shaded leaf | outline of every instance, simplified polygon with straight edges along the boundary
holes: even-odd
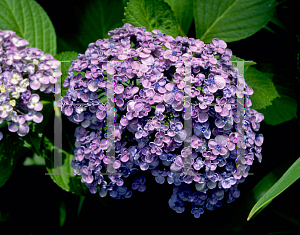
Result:
[[[42,133],[38,133],[31,131],[28,134],[22,138],[30,145],[30,149],[34,151],[38,156],[41,156],[41,152],[40,150],[42,138],[43,134]]]
[[[229,42],[237,41],[249,37],[267,25],[274,10],[276,1],[274,0],[226,0],[228,1],[220,0],[213,1],[207,0],[194,0],[194,15],[196,31],[196,37],[205,42],[206,43],[212,42],[212,39],[217,38]]]
[[[94,199],[101,204],[106,205],[106,198],[101,198],[98,193],[94,194],[91,194],[85,184],[81,182],[81,177],[73,174],[73,168],[71,167],[71,163],[74,156],[73,154],[70,154],[66,151],[62,149],[58,149],[57,147],[53,146],[53,144],[45,135],[43,144],[44,143],[45,148],[43,150],[44,157],[46,162],[46,168],[52,179],[56,184],[64,190],[71,193],[82,196],[87,196]],[[54,164],[54,150],[62,153],[61,165],[57,164]],[[67,135],[66,134],[63,128],[63,134]],[[59,161],[57,162],[61,161],[59,159],[55,159]]]
[[[278,215],[280,216],[289,222],[299,227],[300,227],[300,225],[299,220],[298,220],[294,217],[286,213],[281,212],[277,210],[271,210],[274,212]]]
[[[127,7],[125,9],[125,20],[123,20],[124,23],[128,23],[136,27],[146,27],[146,31],[151,31],[157,29],[166,34],[174,37],[175,39],[179,35],[178,26],[177,19],[176,21],[175,15],[171,8],[167,3],[162,0],[129,0]]]
[[[61,200],[60,203],[59,210],[60,214],[59,219],[60,226],[61,228],[64,224],[66,219],[66,206],[65,201]]]
[[[56,35],[55,30],[51,21],[47,14],[44,10],[36,1],[32,0],[4,0],[0,2],[0,30],[10,30],[16,32],[16,36],[17,35],[25,39],[31,44],[27,46],[41,49],[45,53],[49,53],[55,56],[57,48]]]
[[[300,158],[298,158],[294,163],[272,187],[265,193],[262,197],[254,206],[250,212],[248,217],[247,220],[248,220],[261,208],[276,197],[292,184],[298,179],[300,178]]]
[[[59,35],[57,35],[57,53],[61,53],[67,51],[76,51],[82,53],[84,53],[87,47],[82,45],[81,44],[78,40],[78,38],[73,36],[74,37],[70,40],[67,39],[69,38],[63,38]],[[72,36],[71,34],[70,37]]]
[[[45,149],[43,154],[49,157],[45,157],[46,161],[46,168],[52,179],[56,184],[66,191],[71,192],[78,195],[85,195],[89,194],[89,190],[85,185],[81,183],[81,177],[73,175],[73,168],[71,167],[71,163],[74,155],[70,154],[62,149],[58,150],[46,136],[44,138]],[[54,150],[62,152],[62,157],[61,162],[63,164],[55,167],[54,160],[55,162],[54,155]]]
[[[276,11],[274,11],[274,15],[271,16],[270,21],[272,23],[282,29],[286,31],[286,29],[282,22],[280,21],[278,15]]]
[[[193,13],[192,15],[193,9],[193,0],[163,0],[169,4],[174,13],[179,25],[179,31],[181,31],[182,30],[185,35],[181,35],[183,36],[187,35],[191,25],[193,18]]]
[[[259,109],[256,111],[263,113],[265,122],[270,125],[277,125],[291,120],[296,117],[297,119],[297,104],[296,100],[287,95],[281,94],[279,92],[280,96],[280,97],[273,100],[272,101],[272,105],[268,106],[264,109]]]
[[[279,35],[277,33],[272,30],[269,26],[265,26],[264,28],[270,32],[276,35]]]
[[[3,138],[0,142],[0,187],[3,186],[8,179],[12,173],[15,167],[18,158],[22,156],[22,154],[25,154],[29,151],[24,151],[23,146],[22,140],[20,137],[16,136],[16,133],[8,134],[10,133],[6,134],[5,134]]]
[[[271,78],[278,93],[280,97],[275,98],[272,102],[272,106],[268,106],[263,109],[256,110],[263,113],[265,117],[264,120],[267,124],[272,125],[277,125],[291,120],[297,116],[297,105],[298,94],[297,90],[299,90],[299,83],[293,79],[294,74],[293,71],[287,71],[286,67],[275,66],[271,63],[260,63],[260,70],[267,74],[272,74]]]
[[[79,15],[81,24],[79,26],[79,32],[77,35],[78,40],[84,48],[87,48],[89,44],[97,41],[98,39],[109,38],[108,32],[116,28],[122,27],[123,25],[122,21],[124,12],[124,6],[123,8],[124,1],[120,0],[105,0],[97,1],[89,1],[87,5],[84,7],[84,11]]]

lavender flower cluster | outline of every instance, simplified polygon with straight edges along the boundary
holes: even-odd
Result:
[[[29,42],[15,34],[15,32],[7,30],[1,31],[0,29],[0,125],[5,121],[11,122],[8,126],[8,130],[11,132],[16,132],[20,136],[25,136],[29,131],[29,126],[27,122],[32,121],[39,124],[43,119],[43,115],[38,111],[41,111],[43,107],[38,94],[34,94],[32,90],[36,91],[39,90],[47,94],[48,93],[54,92],[54,85],[56,82],[55,69],[60,65],[60,61],[54,60],[53,56],[49,54],[44,54],[40,49],[27,47]],[[2,131],[0,132],[0,141],[3,137]]]
[[[134,27],[127,23],[122,27],[109,32],[111,38],[98,40],[90,44],[84,55],[80,53],[76,61],[72,61],[64,87],[69,87],[67,94],[62,100],[62,111],[70,121],[80,124],[75,131],[75,151],[71,166],[75,175],[81,175],[81,182],[87,186],[92,194],[98,192],[102,198],[109,192],[111,197],[119,199],[131,197],[132,191],[126,187],[122,178],[137,173],[139,169],[143,171],[150,170],[157,183],[162,184],[167,180],[168,184],[174,184],[173,193],[169,201],[169,206],[178,213],[183,213],[185,200],[191,202],[193,207],[191,213],[198,219],[205,209],[212,210],[222,205],[222,200],[226,197],[229,204],[241,195],[237,188],[238,184],[244,182],[255,156],[261,162],[261,147],[264,135],[253,132],[259,130],[263,115],[250,108],[251,104],[249,97],[254,92],[247,84],[245,89],[240,91],[236,84],[244,79],[230,60],[232,52],[224,41],[215,39],[208,45],[197,39],[177,36],[176,39],[157,30],[148,33],[144,27]],[[115,112],[114,136],[108,136],[107,118],[110,114],[112,108],[109,102],[100,103],[109,86],[108,84],[109,76],[113,76]],[[146,189],[144,176],[135,177],[131,189],[142,192]],[[241,114],[236,103],[237,99],[245,96],[245,109],[244,120],[240,120]],[[114,139],[115,155],[113,159],[105,154],[113,147],[107,143],[109,138]],[[239,154],[237,148],[243,149],[244,153],[238,171],[236,163]],[[184,126],[184,120],[191,120],[193,133],[189,133]],[[104,172],[110,172],[108,166],[112,166],[116,173],[109,173],[107,179]],[[192,68],[187,76],[188,62]],[[237,124],[244,121],[242,130]],[[191,107],[191,114],[184,111]],[[72,70],[79,74],[74,75]]]

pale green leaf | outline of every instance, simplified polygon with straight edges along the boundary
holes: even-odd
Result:
[[[52,23],[50,19],[46,13],[43,9],[36,1],[32,0],[2,0],[0,3],[0,30],[10,30],[16,32],[16,36],[17,35],[25,39],[31,44],[27,46],[41,49],[45,53],[49,53],[55,56],[57,48],[56,35],[55,30]]]
[[[215,38],[217,38],[229,42],[237,41],[249,37],[267,25],[274,10],[276,1],[274,0],[194,0],[194,15],[197,39],[198,38],[206,43],[210,43]]]
[[[38,154],[34,154],[33,158],[29,157],[26,157],[23,163],[23,166],[27,166],[40,165],[45,165],[45,159],[41,156],[36,155]]]
[[[280,194],[292,184],[297,180],[300,178],[300,158],[298,158],[293,164],[283,175],[263,196],[261,198],[254,206],[250,212],[248,217],[247,220],[249,220],[257,211],[276,197]]]
[[[127,7],[125,9],[125,18],[124,23],[128,23],[136,27],[146,27],[146,31],[151,31],[156,29],[161,31],[161,32],[174,37],[175,38],[179,36],[178,25],[175,15],[171,8],[167,3],[162,0],[129,0]]]

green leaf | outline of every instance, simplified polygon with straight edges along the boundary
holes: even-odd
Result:
[[[280,194],[298,179],[300,178],[300,158],[298,158],[293,164],[283,175],[263,196],[262,197],[254,206],[250,212],[248,217],[247,220],[249,221],[250,218],[261,208]]]
[[[41,101],[43,105],[43,110],[42,108],[41,112],[43,116],[43,119],[41,123],[32,123],[34,124],[32,130],[32,131],[40,133],[42,133],[44,132],[44,128],[49,125],[49,123],[48,121],[50,117],[53,117],[54,108],[53,104],[54,100],[54,98],[52,102],[48,101],[45,101],[41,100]]]
[[[253,61],[246,61],[245,60],[238,57],[234,55],[232,55],[230,59],[232,61],[245,61],[244,67],[244,72],[246,72],[249,67],[253,65],[256,65],[257,63]]]
[[[252,103],[252,104],[251,108],[256,110],[258,109],[262,109],[272,104],[271,101],[273,101],[275,98],[280,97],[278,93],[275,88],[274,84],[270,78],[271,74],[263,73],[256,69],[252,67],[249,67],[245,73],[245,80],[247,84],[248,85],[253,89],[254,93],[249,97]]]
[[[255,202],[259,201],[260,198],[277,182],[279,178],[274,172],[271,172],[265,176],[251,191],[253,193],[253,197]],[[269,203],[271,203],[271,200],[270,202],[262,207],[255,216],[259,214],[262,210],[266,208]]]
[[[146,27],[146,31],[151,31],[156,29],[161,31],[161,32],[174,37],[175,39],[179,35],[178,26],[177,19],[176,21],[175,15],[171,8],[167,3],[162,0],[129,0],[127,7],[125,8],[125,12],[124,14],[126,19],[122,21],[125,23],[127,22],[135,27]]]
[[[196,37],[205,42],[206,43],[210,43],[215,38],[217,38],[229,42],[237,41],[248,37],[254,34],[265,26],[267,25],[274,10],[276,1],[274,0],[226,0],[228,1],[220,0],[213,1],[207,0],[194,0],[194,14],[196,33]]]
[[[71,167],[71,163],[74,156],[74,155],[70,154],[67,152],[61,149],[58,150],[57,147],[53,146],[52,142],[45,136],[44,139],[45,150],[43,152],[44,155],[48,155],[45,157],[46,161],[46,168],[52,179],[56,184],[66,191],[71,192],[78,195],[88,195],[89,191],[87,187],[82,183],[81,182],[81,177],[79,176],[75,176],[73,173],[73,168]],[[62,160],[61,158],[62,165],[58,166],[55,167],[54,162],[54,149],[62,153]],[[50,156],[51,160],[48,159]]]
[[[22,138],[25,140],[28,144],[29,142],[30,148],[31,149],[39,156],[41,156],[40,148],[42,139],[42,135],[43,135],[42,133],[38,133],[31,131],[28,134]]]
[[[79,24],[79,32],[77,38],[81,45],[87,48],[89,44],[97,41],[98,39],[109,38],[108,32],[116,28],[122,27],[123,25],[122,21],[124,12],[123,1],[121,0],[103,0],[99,1],[89,1],[85,7],[83,13],[78,16],[80,20],[81,24]]]
[[[276,35],[278,34],[272,30],[269,26],[266,26],[263,28]]]
[[[262,63],[259,63],[259,70],[267,74],[272,74],[271,78],[278,93],[280,97],[276,98],[272,101],[272,105],[267,107],[263,109],[257,109],[257,111],[263,113],[265,117],[264,120],[267,124],[272,125],[277,125],[285,122],[297,117],[297,101],[298,97],[299,83],[293,78],[295,74],[293,70],[285,67],[286,66],[280,66],[280,63],[276,64],[272,62],[266,62]]]
[[[64,38],[59,35],[57,35],[57,53],[61,53],[67,51],[75,51],[84,54],[84,53],[87,48],[86,46],[81,45],[81,44],[78,40],[78,38],[73,36],[74,35],[69,35],[66,39],[64,36]],[[71,41],[70,39],[69,41],[68,37],[72,37]],[[76,33],[75,35],[77,35]]]
[[[77,218],[79,218],[81,210],[82,210],[83,203],[85,199],[85,197],[84,196],[80,196],[79,206],[78,207],[77,214]]]
[[[193,18],[193,14],[191,14],[193,11],[193,0],[163,0],[169,4],[174,13],[179,25],[179,31],[182,30],[184,34],[184,35],[181,36],[185,36],[187,35],[191,25]]]
[[[101,198],[98,193],[94,194],[91,194],[85,184],[81,182],[81,177],[73,174],[73,169],[71,165],[72,160],[75,156],[62,149],[59,149],[53,145],[53,143],[45,136],[43,140],[44,147],[43,152],[46,164],[46,168],[52,180],[60,187],[64,190],[71,193],[82,196],[87,196],[92,198],[101,204],[106,205],[106,198]],[[57,166],[58,164],[54,165],[54,150],[62,153],[61,165]],[[66,133],[63,129],[63,133],[66,134]]]
[[[297,104],[296,100],[287,95],[279,93],[280,97],[273,100],[272,101],[272,105],[268,106],[264,109],[258,109],[257,111],[261,113],[263,113],[265,122],[270,125],[277,125],[291,120],[296,117],[297,119]],[[278,88],[276,85],[276,89]]]
[[[297,59],[297,63],[298,75],[296,77],[297,81],[299,81],[300,83],[300,77],[298,77],[300,73],[300,49],[298,52]],[[298,34],[296,35],[298,42],[299,45],[300,43],[300,34]]]
[[[278,15],[276,11],[274,11],[274,15],[271,16],[270,21],[272,23],[278,27],[286,31],[287,31],[285,27],[281,21],[279,19]]]
[[[66,51],[68,52],[63,52],[56,55],[55,58],[57,60],[61,61],[61,65],[62,79],[62,84],[63,86],[64,82],[68,75],[69,69],[71,66],[71,61],[77,59],[79,53],[72,51]],[[62,85],[62,95],[63,97],[66,96],[67,90],[68,92],[68,87],[63,87]],[[67,62],[68,61],[70,62]]]
[[[0,30],[10,30],[16,32],[16,36],[17,35],[25,39],[31,44],[27,46],[41,49],[45,53],[49,53],[55,56],[57,48],[56,41],[56,35],[55,30],[50,19],[46,13],[40,5],[36,1],[32,0],[4,0],[0,2]]]
[[[64,200],[61,200],[60,203],[59,210],[60,214],[59,218],[60,226],[61,228],[64,224],[66,219],[66,204]]]

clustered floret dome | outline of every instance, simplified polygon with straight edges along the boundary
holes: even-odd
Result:
[[[29,42],[15,34],[15,32],[7,30],[0,31],[0,124],[2,124],[5,120],[11,122],[8,127],[9,132],[16,132],[20,136],[25,136],[29,131],[29,126],[27,122],[32,121],[36,123],[42,122],[43,116],[40,112],[43,107],[38,94],[33,93],[38,90],[47,94],[53,92],[54,94],[54,84],[57,82],[55,69],[60,65],[60,62],[54,59],[52,55],[43,53],[41,49],[27,47]],[[3,137],[3,135],[0,131],[0,141]]]
[[[70,121],[80,124],[75,131],[75,148],[72,164],[74,174],[81,175],[81,180],[93,194],[98,192],[102,198],[109,192],[110,197],[121,199],[131,197],[132,191],[126,187],[123,179],[140,171],[150,170],[157,183],[162,184],[166,181],[170,184],[174,184],[173,192],[168,205],[179,214],[185,210],[184,204],[187,200],[192,203],[192,214],[198,219],[205,209],[212,210],[222,205],[224,197],[229,204],[239,197],[238,184],[244,182],[255,156],[261,161],[261,147],[264,135],[253,132],[259,130],[263,115],[250,108],[252,104],[249,97],[254,92],[246,83],[244,90],[240,91],[237,85],[239,81],[246,82],[230,60],[232,53],[223,40],[213,39],[212,43],[205,44],[198,39],[177,36],[176,39],[157,30],[148,33],[144,27],[134,27],[127,23],[122,27],[109,32],[111,38],[98,40],[94,43],[89,44],[85,54],[79,54],[77,60],[73,60],[63,87],[68,87],[67,95],[62,99],[62,111]],[[107,136],[107,115],[114,115],[109,102],[100,103],[107,92],[109,76],[113,76],[115,112],[114,136]],[[143,192],[146,188],[144,175],[135,178],[131,188]],[[243,121],[237,103],[237,98],[245,97],[245,112]],[[236,163],[238,147],[245,152],[240,167],[241,171],[237,171]],[[114,139],[115,159],[108,158],[107,153],[111,148],[107,138]],[[184,122],[191,119],[193,134],[186,130]],[[106,177],[104,173],[108,172],[108,165],[112,165],[115,171]],[[244,131],[236,124],[243,122]],[[190,108],[192,113],[184,112]]]

